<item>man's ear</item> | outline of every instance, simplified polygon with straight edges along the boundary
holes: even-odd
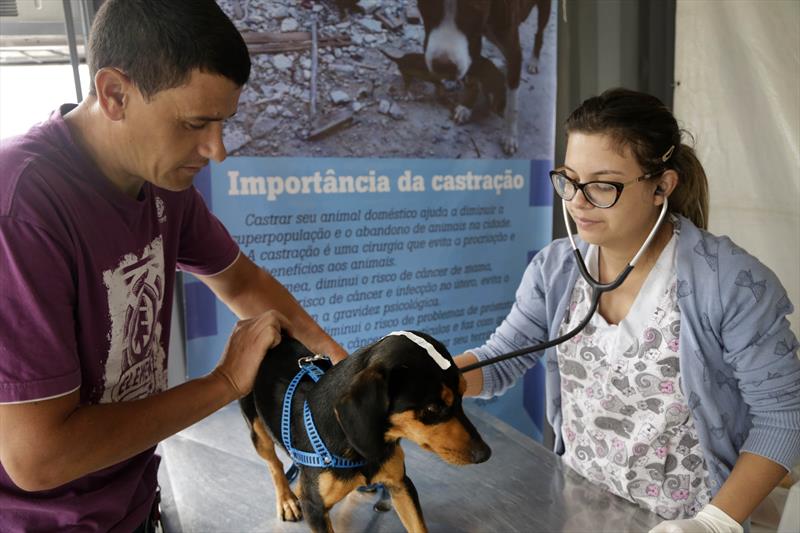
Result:
[[[661,206],[663,203],[663,198],[670,196],[677,186],[679,182],[679,175],[673,170],[668,170],[663,173],[658,182],[655,192],[654,198],[656,206]]]
[[[99,104],[105,115],[110,119],[116,121],[124,118],[126,108],[129,102],[130,97],[129,92],[134,88],[128,77],[117,68],[106,67],[99,70],[95,75],[94,83]]]
[[[386,430],[389,404],[387,379],[384,370],[374,366],[370,366],[359,372],[355,377],[349,388],[339,399],[334,408],[338,422],[346,436],[348,441],[359,454],[371,461],[379,460],[385,447],[384,434]]]

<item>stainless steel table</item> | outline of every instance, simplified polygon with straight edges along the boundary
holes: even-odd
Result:
[[[417,487],[429,531],[443,533],[466,532],[482,533],[519,532],[646,532],[660,521],[657,516],[598,488],[571,471],[555,454],[501,421],[469,404],[466,412],[492,449],[492,457],[487,463],[462,467],[451,466],[412,443],[404,442],[407,473]],[[168,532],[309,532],[306,522],[282,522],[276,518],[273,488],[265,462],[256,454],[250,441],[249,432],[236,404],[231,404],[208,418],[168,439],[159,446],[163,458],[159,474],[163,495],[162,509]],[[376,513],[373,509],[377,495],[353,492],[331,510],[331,521],[336,532],[404,532],[396,512]],[[288,466],[285,454],[281,460]]]

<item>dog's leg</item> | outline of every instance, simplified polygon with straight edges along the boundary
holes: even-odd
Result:
[[[322,502],[317,499],[313,500],[305,497],[299,500],[307,523],[310,529],[315,533],[334,533],[327,511]]]
[[[518,146],[518,88],[513,89],[509,88],[507,92],[505,112],[506,131],[503,141],[503,148],[505,153],[509,155],[516,153]]]
[[[522,63],[522,54],[518,29],[516,27],[509,35],[506,44],[503,48],[507,63],[506,67],[507,91],[505,114],[506,130],[502,141],[503,150],[508,156],[516,153],[518,146],[518,91],[521,79]]]
[[[344,479],[328,471],[321,471],[315,480],[312,474],[304,471],[301,479],[303,490],[303,494],[300,501],[306,521],[313,532],[321,533],[323,532],[332,533],[333,529],[329,517],[329,510],[337,503],[358,486],[366,484],[366,479],[360,474]]]
[[[472,111],[476,104],[480,93],[479,81],[468,77],[465,83],[464,92],[461,100],[456,106],[453,112],[453,120],[458,124],[465,124],[471,119]]]
[[[272,438],[266,430],[261,419],[256,419],[252,427],[252,439],[258,453],[267,463],[275,489],[277,517],[284,521],[299,521],[302,517],[301,509],[295,496],[290,487],[283,469],[283,465],[275,453],[275,444]]]
[[[538,0],[537,5],[537,29],[530,61],[527,68],[528,72],[536,75],[539,71],[539,65],[540,55],[543,43],[544,32],[549,20],[551,8],[551,0]]]
[[[416,489],[410,479],[405,473],[404,454],[401,447],[397,446],[395,454],[383,465],[380,472],[375,476],[374,481],[383,483],[389,490],[392,498],[392,502],[402,523],[407,531],[411,533],[426,533],[427,529]]]
[[[341,480],[329,471],[323,471],[316,476],[305,470],[301,478],[303,489],[303,496],[300,501],[306,521],[314,533],[334,533],[329,516],[329,511],[333,505],[339,501],[356,486],[356,482],[352,480]]]
[[[406,530],[412,533],[425,533],[428,531],[424,520],[418,494],[414,486],[409,477],[405,476],[399,485],[387,485],[390,491],[393,504]]]

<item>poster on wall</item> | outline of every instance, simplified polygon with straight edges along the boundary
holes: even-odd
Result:
[[[546,2],[519,2],[524,9],[504,22],[519,32],[522,64],[507,60],[517,55],[491,44],[475,26],[442,33],[441,24],[456,24],[446,12],[437,14],[411,0],[336,2],[284,0],[266,3],[220,1],[247,41],[254,67],[236,115],[225,126],[224,141],[230,157],[203,170],[195,184],[246,255],[282,282],[303,306],[349,353],[398,329],[422,330],[441,340],[453,355],[482,344],[507,314],[523,271],[533,254],[551,241],[552,193],[547,172],[553,167],[555,97],[555,7]],[[193,378],[212,370],[237,319],[201,282],[186,274],[187,373]],[[505,396],[479,403],[530,436],[541,437],[543,381],[540,369],[532,372]],[[480,56],[470,57],[469,41],[483,43]]]

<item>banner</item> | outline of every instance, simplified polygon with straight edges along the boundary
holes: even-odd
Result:
[[[398,329],[425,331],[442,341],[453,356],[484,343],[510,310],[523,271],[533,255],[551,240],[552,192],[547,172],[553,167],[555,95],[555,24],[547,25],[536,74],[523,65],[514,116],[518,129],[515,146],[508,145],[508,114],[495,112],[495,99],[482,85],[468,121],[454,120],[470,82],[451,85],[408,76],[408,61],[424,61],[424,25],[409,10],[415,2],[380,2],[380,8],[349,11],[298,8],[285,12],[279,27],[288,29],[278,39],[273,32],[242,33],[254,52],[269,43],[269,53],[254,56],[254,73],[242,96],[238,115],[225,126],[225,144],[232,156],[204,170],[195,182],[212,210],[232,234],[244,254],[281,281],[299,302],[349,353]],[[237,319],[199,282],[185,275],[188,371],[190,377],[206,374],[215,364]],[[507,395],[481,404],[525,432],[539,438],[543,421],[543,382],[534,371]],[[505,84],[502,52],[485,47],[490,79]],[[538,15],[536,9],[521,27],[526,57],[532,50]],[[310,27],[319,49],[303,50],[301,29]],[[301,51],[277,51],[298,45]],[[405,22],[393,29],[390,21]]]

